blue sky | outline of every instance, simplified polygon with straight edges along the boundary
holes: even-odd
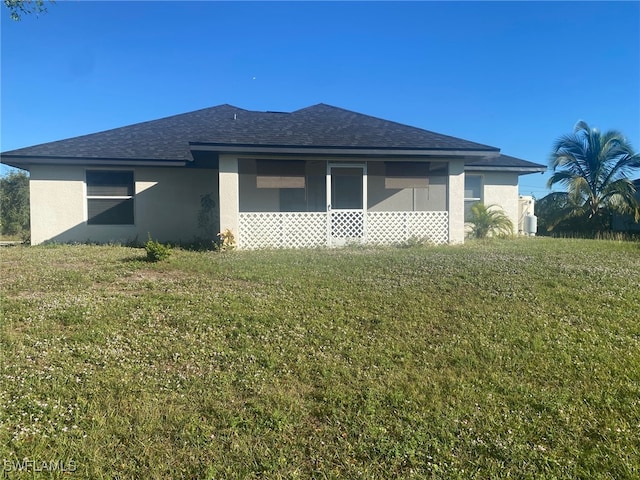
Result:
[[[252,110],[291,111],[321,102],[501,148],[503,153],[546,165],[552,142],[582,119],[601,130],[620,129],[640,151],[640,2],[255,2],[98,2],[59,1],[48,7],[49,13],[12,22],[5,7],[1,6],[1,151],[67,138],[225,103]],[[520,177],[520,193],[545,196],[547,175],[536,174]]]

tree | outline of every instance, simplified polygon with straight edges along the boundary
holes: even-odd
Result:
[[[2,235],[20,235],[25,236],[29,231],[30,222],[29,205],[29,178],[26,173],[22,172],[15,173],[13,172],[4,177],[0,178],[0,222]]]
[[[513,224],[505,212],[495,205],[485,206],[481,201],[471,205],[470,216],[468,221],[471,225],[471,236],[476,238],[483,239],[490,235],[513,235]]]
[[[571,216],[575,207],[570,201],[566,192],[552,192],[535,202],[535,214],[538,219],[538,233],[542,234],[561,233],[571,234],[584,233],[593,233],[599,230],[606,229],[609,222],[601,215],[597,217],[600,225],[595,225],[595,220],[590,222],[585,220],[588,215],[578,216]],[[606,220],[606,225],[602,224]]]
[[[23,15],[36,13],[34,14],[44,13],[47,11],[44,0],[4,0],[5,6],[9,9],[11,18],[15,21],[19,21]]]
[[[550,163],[553,174],[546,185],[550,188],[557,184],[564,186],[567,192],[553,192],[553,204],[563,207],[555,210],[552,218],[548,219],[547,229],[551,230],[560,223],[572,219],[580,218],[590,230],[601,231],[604,225],[609,225],[608,220],[613,212],[632,214],[636,221],[640,220],[640,205],[635,197],[636,189],[629,176],[631,172],[640,167],[640,157],[634,153],[630,144],[620,132],[611,130],[603,134],[596,129],[591,129],[587,123],[580,121],[576,125],[572,134],[562,136],[553,146]]]

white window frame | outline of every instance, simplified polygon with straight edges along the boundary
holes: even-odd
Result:
[[[467,221],[467,217],[468,213],[467,205],[468,203],[472,204],[483,201],[484,187],[484,175],[480,174],[471,174],[465,173],[465,185],[464,189],[465,195],[464,201],[465,209],[465,222]],[[467,197],[466,194],[467,190],[466,186],[466,182],[468,177],[478,177],[480,181],[479,189],[480,197]]]

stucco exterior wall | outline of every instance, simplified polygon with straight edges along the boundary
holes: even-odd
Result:
[[[136,192],[136,220],[137,232],[141,240],[146,240],[148,231],[153,238],[163,241],[173,241],[190,242],[197,238],[215,239],[219,230],[218,189],[218,171],[206,169],[166,168],[141,168],[135,170]],[[206,231],[200,228],[198,216],[201,209],[201,196],[209,194],[215,203],[212,231]]]
[[[69,242],[74,241],[85,241],[87,232],[81,228],[82,222],[86,223],[87,209],[86,202],[85,169],[76,167],[56,166],[31,166],[30,171],[30,183],[31,243],[35,245],[47,241]]]
[[[483,194],[483,202],[486,206],[495,204],[501,207],[511,220],[514,226],[514,233],[517,233],[519,215],[518,174],[509,172],[482,172],[484,189]]]
[[[464,185],[465,179],[464,164],[464,160],[452,160],[449,164],[449,170],[447,196],[447,209],[449,213],[449,243],[454,244],[464,243],[465,232],[464,215]]]
[[[32,166],[30,172],[31,218],[31,244],[39,244],[47,241],[62,242],[117,242],[121,243],[146,241],[148,234],[159,241],[188,242],[198,238],[214,238],[218,231],[217,201],[218,197],[218,170],[175,168],[126,168],[118,167],[104,170],[133,170],[135,185],[134,210],[134,225],[87,225],[86,168],[73,166]],[[210,193],[215,203],[212,232],[201,231],[198,224],[201,196]]]
[[[237,157],[229,155],[220,155],[219,160],[219,196],[220,230],[223,231],[227,229],[237,235],[239,228],[239,181],[238,166],[239,162]]]

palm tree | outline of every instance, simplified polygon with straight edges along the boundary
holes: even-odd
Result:
[[[566,188],[567,192],[553,192],[555,200],[567,206],[549,223],[549,230],[564,220],[577,217],[585,218],[594,228],[598,229],[598,224],[606,215],[615,212],[633,214],[636,221],[640,220],[640,206],[635,196],[636,188],[628,177],[634,169],[640,168],[640,157],[634,153],[630,144],[620,132],[611,129],[602,135],[598,130],[590,128],[587,123],[580,121],[576,125],[572,134],[563,136],[554,143],[550,164],[553,173],[547,183],[548,189],[559,183]]]
[[[495,205],[486,206],[481,202],[477,202],[471,206],[470,214],[468,222],[471,224],[471,236],[479,239],[486,238],[489,234],[494,235],[513,235],[513,224],[509,217],[504,212]]]

